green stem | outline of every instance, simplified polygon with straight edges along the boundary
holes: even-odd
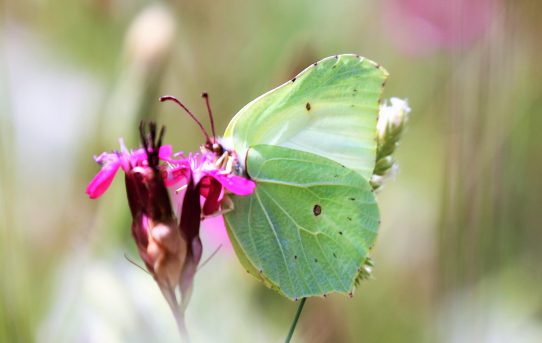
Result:
[[[285,341],[285,343],[289,343],[292,337],[298,322],[300,316],[304,306],[306,299],[307,298],[302,298],[298,306],[296,314],[294,319],[292,323],[287,337]]]

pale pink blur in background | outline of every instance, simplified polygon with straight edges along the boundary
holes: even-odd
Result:
[[[384,27],[399,48],[409,55],[423,55],[431,53],[439,49],[453,49],[472,44],[483,36],[487,30],[498,3],[492,0],[457,0],[453,1],[443,0],[387,0],[382,3],[384,7],[383,16]]]

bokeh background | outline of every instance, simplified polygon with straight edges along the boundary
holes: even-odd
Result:
[[[331,54],[351,52],[366,56],[385,66],[391,74],[384,96],[407,97],[413,110],[409,126],[398,152],[400,172],[378,195],[382,214],[381,232],[374,252],[375,278],[361,285],[352,299],[337,295],[308,301],[294,338],[296,342],[542,342],[542,26],[540,1],[472,0],[277,1],[7,0],[0,2],[0,342],[169,342],[178,339],[174,322],[151,277],[126,260],[139,261],[130,234],[130,219],[121,176],[98,202],[87,199],[83,189],[99,167],[92,160],[93,154],[117,148],[117,137],[124,137],[129,147],[137,145],[137,125],[142,118],[167,125],[166,141],[179,150],[194,151],[204,139],[194,123],[175,106],[157,102],[158,95],[175,94],[203,118],[206,110],[200,95],[204,89],[210,93],[219,133],[242,105],[301,71],[305,66]],[[188,326],[194,342],[279,342],[284,339],[297,305],[266,289],[244,272],[230,248],[224,246],[196,277],[194,295],[188,311]],[[204,225],[205,256],[225,240],[217,222]]]

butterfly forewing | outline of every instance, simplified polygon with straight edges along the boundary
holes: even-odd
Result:
[[[256,144],[278,145],[309,152],[334,160],[356,171],[368,180],[374,169],[376,145],[376,124],[379,108],[379,103],[384,83],[388,75],[384,69],[372,61],[356,55],[339,55],[324,59],[312,65],[288,82],[254,100],[241,109],[227,127],[224,138],[231,140],[234,148],[239,156],[245,156],[247,149]]]

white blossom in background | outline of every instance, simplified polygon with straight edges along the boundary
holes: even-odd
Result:
[[[397,147],[411,110],[406,100],[393,97],[389,101],[384,101],[380,108],[377,126],[377,150],[375,167],[370,181],[373,189],[377,190],[383,185],[386,180],[396,174],[399,168],[393,155]]]
[[[128,29],[125,40],[125,51],[129,60],[134,62],[143,68],[145,67],[150,68],[154,67],[158,64],[163,63],[165,58],[169,55],[174,45],[176,36],[176,23],[175,18],[168,7],[158,3],[152,4],[142,10],[135,18]]]
[[[380,107],[380,108],[377,126],[378,138],[384,138],[388,126],[392,129],[397,128],[405,124],[408,119],[408,115],[411,111],[407,101],[396,97],[393,97],[389,100],[390,104],[388,104],[386,100]]]

